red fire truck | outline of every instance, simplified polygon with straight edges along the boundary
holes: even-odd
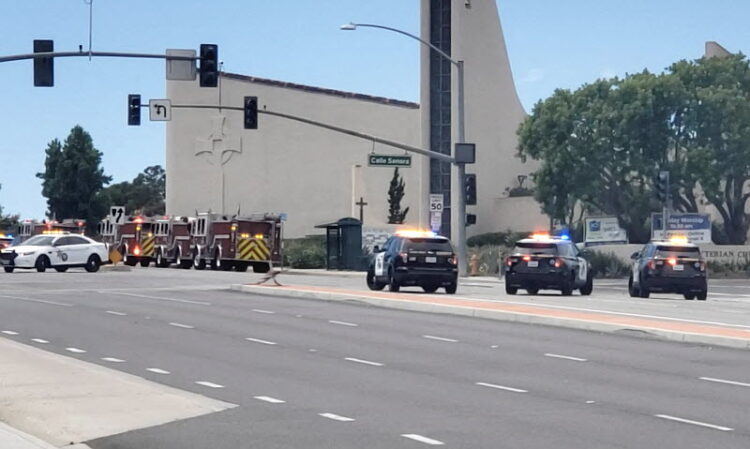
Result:
[[[120,237],[118,247],[119,251],[123,258],[123,263],[130,266],[134,266],[139,263],[143,267],[148,267],[155,255],[155,241],[154,230],[155,222],[151,219],[139,216],[132,218],[128,221],[119,227],[118,233]]]
[[[174,262],[179,268],[188,269],[193,265],[192,254],[192,244],[190,231],[195,219],[188,217],[166,217],[156,220],[154,229],[155,243],[155,263],[157,267],[167,267]]]
[[[19,243],[32,236],[45,233],[64,232],[74,233],[84,235],[86,228],[86,221],[82,219],[66,219],[61,222],[56,220],[45,220],[38,222],[30,220],[26,220],[19,225],[19,233],[18,231]]]
[[[252,265],[254,273],[267,273],[274,264],[281,265],[281,242],[283,234],[283,223],[279,215],[261,214],[246,216],[229,216],[207,213],[199,214],[192,228],[193,248],[193,266],[200,270],[209,266],[213,269],[245,271]]]

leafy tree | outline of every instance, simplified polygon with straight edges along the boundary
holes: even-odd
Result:
[[[81,126],[76,125],[71,130],[63,145],[58,139],[51,140],[46,150],[45,171],[36,175],[42,182],[42,194],[47,198],[48,216],[59,219],[72,218],[83,218],[87,220],[89,227],[93,229],[98,221],[106,214],[107,203],[100,193],[105,185],[111,181],[111,177],[105,175],[101,165],[102,153],[95,148],[91,137]]]
[[[399,174],[398,166],[396,167],[392,178],[390,182],[388,193],[389,212],[388,223],[393,224],[400,224],[404,222],[410,207],[406,207],[402,212],[401,207],[401,200],[403,199],[405,192],[405,184],[403,179]]]
[[[160,215],[165,213],[165,205],[166,171],[159,165],[147,167],[144,171],[136,176],[131,183],[127,181],[111,185],[103,190],[103,195],[107,198],[108,204],[123,205],[129,213],[137,213],[147,215]]]

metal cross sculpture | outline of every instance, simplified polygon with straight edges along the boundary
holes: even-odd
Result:
[[[211,165],[217,166],[217,171],[219,175],[218,184],[220,188],[219,193],[220,197],[218,203],[221,213],[226,213],[224,206],[225,202],[225,184],[224,167],[231,159],[234,154],[242,152],[242,141],[241,137],[237,136],[228,137],[225,133],[226,117],[222,115],[213,118],[213,129],[207,139],[196,138],[195,157],[203,157]]]

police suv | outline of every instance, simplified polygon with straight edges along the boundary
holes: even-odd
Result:
[[[504,268],[506,293],[513,295],[517,293],[518,289],[524,289],[531,295],[537,294],[540,289],[551,289],[560,290],[565,297],[571,295],[574,289],[578,289],[582,295],[590,295],[593,290],[593,281],[589,263],[586,259],[582,258],[577,248],[567,236],[553,237],[547,234],[535,234],[530,238],[517,241],[510,256],[505,259]]]
[[[367,276],[367,285],[372,290],[382,290],[386,285],[390,291],[398,292],[401,286],[420,286],[426,293],[432,293],[442,286],[447,294],[456,294],[458,277],[458,260],[450,240],[429,231],[399,231],[388,239],[382,249],[375,246],[375,253],[369,265]]]
[[[648,298],[651,292],[674,293],[682,294],[686,300],[707,300],[707,277],[706,266],[699,249],[695,244],[688,243],[686,238],[677,237],[667,241],[652,241],[645,245],[642,250],[631,255],[633,262],[629,279],[628,288],[631,297]]]

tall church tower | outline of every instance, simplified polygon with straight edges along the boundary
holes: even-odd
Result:
[[[465,81],[465,119],[466,141],[476,144],[476,164],[467,166],[467,173],[477,173],[478,206],[467,206],[467,212],[478,214],[477,225],[467,229],[468,234],[496,231],[513,225],[513,216],[501,223],[491,210],[508,187],[513,187],[518,175],[528,175],[534,168],[529,164],[524,164],[515,156],[517,144],[516,130],[526,115],[518,98],[511,71],[495,0],[421,0],[421,37],[450,55],[453,60],[464,61]],[[457,75],[454,65],[423,45],[421,55],[421,110],[423,146],[450,155],[457,138]],[[454,237],[459,217],[451,216],[460,191],[463,195],[463,186],[456,185],[455,168],[447,163],[431,160],[424,176],[428,192],[444,194],[445,211],[440,233]],[[535,203],[529,202],[529,207],[538,207]]]

